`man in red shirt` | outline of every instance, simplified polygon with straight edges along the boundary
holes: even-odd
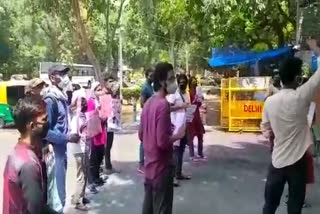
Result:
[[[33,214],[54,213],[45,205],[45,185],[43,178],[41,165],[42,145],[42,139],[46,136],[48,129],[46,106],[40,97],[29,96],[23,99],[20,99],[14,111],[14,117],[16,126],[20,133],[20,137],[13,151],[8,157],[5,168],[4,173],[3,214]]]
[[[172,129],[170,117],[170,107],[166,97],[169,94],[176,93],[177,85],[172,65],[168,63],[158,63],[155,69],[153,86],[155,94],[145,103],[141,117],[141,123],[139,131],[139,137],[143,145],[146,160],[145,163],[145,195],[142,214],[172,214],[173,192],[174,165],[173,158],[173,142],[182,138],[186,134],[184,129],[177,130],[175,134],[172,133]]]

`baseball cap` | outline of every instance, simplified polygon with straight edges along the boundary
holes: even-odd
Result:
[[[67,67],[62,65],[54,65],[50,67],[48,71],[48,75],[61,74],[65,74],[71,69]]]
[[[35,88],[41,84],[46,84],[45,81],[39,78],[35,78],[31,80],[30,80],[28,85],[26,86],[25,93],[29,93],[33,88]]]

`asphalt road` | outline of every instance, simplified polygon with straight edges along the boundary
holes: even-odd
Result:
[[[186,151],[184,166],[186,173],[192,174],[192,180],[183,182],[181,187],[175,189],[174,204],[174,214],[260,214],[263,204],[263,195],[267,168],[270,161],[270,154],[267,146],[262,143],[262,137],[254,134],[240,134],[227,133],[216,131],[208,131],[205,137],[205,153],[208,157],[208,163],[192,163],[188,161],[188,151]],[[108,180],[107,184],[99,189],[100,193],[93,195],[87,194],[92,201],[90,214],[140,214],[143,197],[143,177],[137,173],[138,147],[139,143],[136,133],[130,131],[116,136],[112,153],[114,162],[114,166],[122,171],[120,174],[111,176]],[[2,174],[7,156],[15,144],[18,136],[16,131],[12,130],[2,130],[0,133],[0,149],[1,153],[0,158],[0,171]],[[319,167],[317,167],[317,178],[311,196],[312,208],[304,209],[303,214],[316,214],[320,213],[320,202]],[[67,188],[68,198],[72,194],[75,184],[75,169],[74,161],[71,156],[68,165]],[[3,177],[0,175],[0,209],[2,210]],[[68,203],[66,210],[66,214],[82,213],[74,210]],[[286,205],[282,203],[277,214],[286,214]]]

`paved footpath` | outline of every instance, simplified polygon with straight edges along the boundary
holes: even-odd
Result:
[[[188,161],[188,149],[186,152],[184,166],[185,171],[193,176],[191,181],[183,182],[181,187],[175,189],[174,204],[174,214],[260,214],[263,203],[263,195],[267,168],[270,161],[270,154],[267,146],[262,143],[262,137],[254,134],[240,134],[226,133],[214,130],[208,131],[205,137],[205,153],[208,157],[208,162],[204,164],[200,163],[195,164]],[[115,136],[113,152],[114,167],[123,171],[118,175],[112,175],[105,186],[100,188],[100,192],[96,195],[87,195],[92,201],[91,205],[92,209],[88,214],[140,214],[143,197],[143,177],[136,172],[139,142],[136,133],[128,133]],[[17,136],[16,132],[12,130],[0,131],[0,149],[1,153],[0,158],[0,171],[2,175],[6,157],[15,144]],[[303,214],[320,214],[320,200],[319,169],[317,167],[317,173],[316,183],[313,188],[312,197],[313,208],[304,209]],[[75,165],[72,156],[69,161],[68,170],[67,192],[69,198],[74,189],[75,183]],[[76,211],[68,204],[66,208],[66,214],[81,213],[83,212]],[[0,176],[0,208],[2,211],[2,187],[3,177]],[[286,214],[286,206],[282,202],[278,214]]]

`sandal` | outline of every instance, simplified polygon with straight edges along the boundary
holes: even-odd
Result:
[[[176,179],[179,180],[191,180],[191,176],[181,175],[179,176],[177,176]]]

